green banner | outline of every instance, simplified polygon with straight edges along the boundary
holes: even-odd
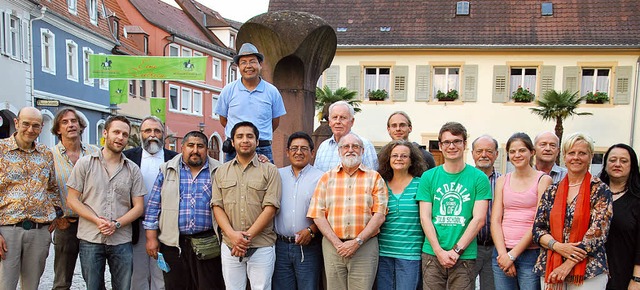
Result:
[[[140,79],[163,80],[194,80],[205,81],[206,69],[207,57],[168,57],[146,56],[132,56],[91,54],[89,59],[90,63],[89,78],[116,79]]]
[[[109,86],[110,104],[119,104],[128,102],[128,80],[109,80]]]
[[[166,98],[150,98],[150,109],[151,115],[155,116],[162,120],[164,123],[166,120]]]

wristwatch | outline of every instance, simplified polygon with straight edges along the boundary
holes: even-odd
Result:
[[[632,276],[632,277],[631,281],[632,279],[635,283],[636,282],[640,283],[640,277],[636,276]]]
[[[116,229],[120,229],[121,227],[121,223],[116,220],[113,220],[113,221],[115,224]]]
[[[359,246],[363,245],[364,241],[358,237],[355,238],[355,239],[357,242]]]
[[[454,249],[453,249],[455,253],[456,253],[460,256],[462,256],[465,250],[466,249],[461,248],[458,244],[455,244]]]
[[[509,258],[511,261],[515,261],[516,259],[517,258],[509,253],[511,252],[507,252],[507,254]]]

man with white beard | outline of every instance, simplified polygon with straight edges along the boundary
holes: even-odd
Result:
[[[362,165],[362,158],[365,148],[362,140],[356,135],[349,132],[338,141],[338,151],[341,161],[339,165],[325,173],[318,182],[307,214],[307,218],[312,218],[323,235],[322,245],[328,289],[371,289],[375,280],[376,273],[378,266],[378,240],[376,236],[385,219],[388,198],[386,185],[379,173]]]
[[[127,150],[123,152],[126,157],[135,163],[140,167],[144,183],[148,192],[144,200],[145,210],[154,183],[159,172],[160,165],[176,156],[178,153],[164,148],[164,143],[165,129],[161,120],[154,116],[148,116],[143,119],[140,129],[142,140],[142,147],[138,147]],[[145,246],[146,242],[146,238],[144,230],[141,225],[144,215],[133,223],[133,270],[131,286],[132,290],[164,289],[164,282],[162,274],[154,259],[147,255]]]

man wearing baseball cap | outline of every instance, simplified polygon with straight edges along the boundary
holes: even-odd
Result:
[[[279,118],[286,113],[282,97],[277,88],[261,78],[261,70],[264,57],[252,43],[244,43],[233,60],[240,70],[241,78],[225,86],[220,94],[215,111],[220,117],[220,122],[225,128],[225,133],[227,140],[223,146],[223,150],[226,154],[225,161],[229,161],[235,157],[235,152],[230,142],[231,130],[235,124],[244,121],[249,121],[258,127],[260,139],[255,152],[266,156],[273,162],[271,143],[273,132],[279,125]]]

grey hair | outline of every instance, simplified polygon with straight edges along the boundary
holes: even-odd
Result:
[[[362,139],[357,135],[353,133],[349,133],[341,137],[339,143],[338,141],[338,146],[342,146],[344,143],[345,137],[349,136],[353,136],[357,141],[361,147],[365,147],[364,146]]]
[[[479,140],[483,138],[488,138],[493,141],[494,145],[495,143],[495,148],[497,151],[499,147],[498,142],[496,139],[489,135],[485,134],[476,138],[472,143],[472,150],[476,149],[475,148],[475,143]]]
[[[354,107],[347,102],[345,101],[338,101],[331,104],[328,111],[329,111],[329,115],[331,115],[331,113],[334,107],[339,106],[344,106],[348,108],[351,118],[352,120],[355,116],[355,112]]]

